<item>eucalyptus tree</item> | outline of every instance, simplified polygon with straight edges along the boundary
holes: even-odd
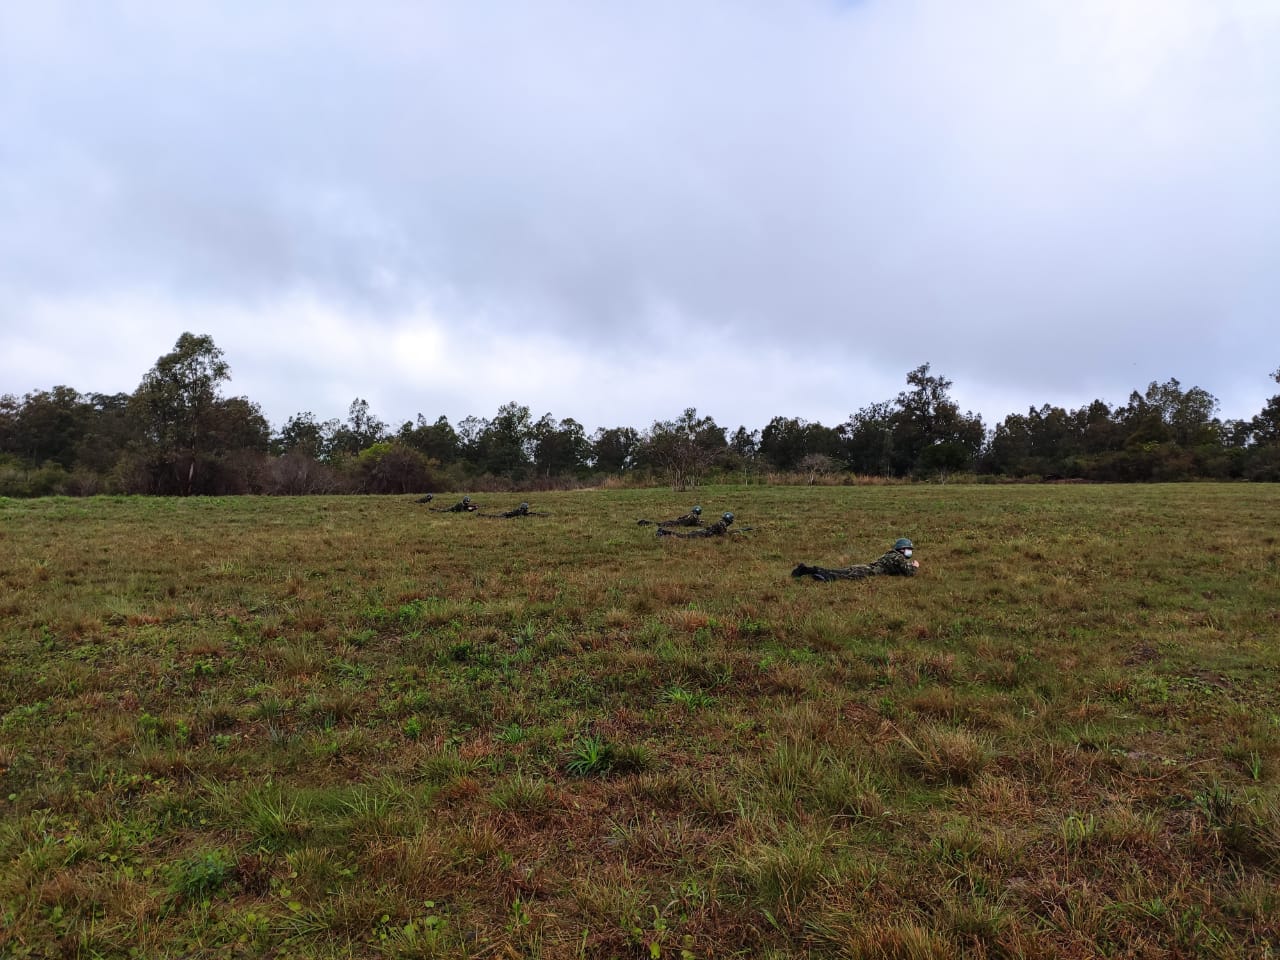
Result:
[[[132,399],[132,409],[141,429],[144,456],[160,492],[175,486],[178,492],[189,494],[196,488],[198,468],[210,437],[221,385],[230,379],[230,366],[210,336],[184,332],[178,339],[173,350],[161,356],[143,378]]]

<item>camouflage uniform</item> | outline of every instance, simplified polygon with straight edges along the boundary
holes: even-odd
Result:
[[[792,572],[792,576],[811,576],[817,580],[826,581],[840,579],[858,580],[877,575],[889,575],[914,576],[917,570],[912,561],[897,550],[891,550],[873,562],[834,569],[800,564]]]
[[[687,526],[692,527],[701,526],[701,514],[700,510],[696,510],[676,518],[656,522],[656,526],[661,528]],[[637,521],[638,525],[653,525],[654,521],[646,519]]]
[[[530,511],[527,503],[522,503],[517,507],[500,514],[501,518],[511,518],[534,515]]]
[[[686,538],[703,538],[721,536],[725,535],[733,521],[733,516],[727,514],[715,523],[703,528],[684,533],[678,533],[660,525],[657,531],[657,537],[668,536]]]
[[[467,498],[463,500],[450,507],[443,510],[443,512],[475,512],[478,507]]]
[[[683,526],[694,527],[701,526],[701,519],[700,514],[689,513],[680,517],[668,520],[658,522],[657,526],[661,528]]]

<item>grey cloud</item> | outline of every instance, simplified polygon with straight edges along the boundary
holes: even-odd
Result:
[[[263,303],[301,289],[372,315],[401,316],[424,298],[446,306],[459,326],[481,317],[501,335],[542,329],[605,357],[776,350],[795,364],[794,408],[813,400],[802,380],[806,355],[885,372],[892,382],[924,360],[974,394],[1078,404],[1174,376],[1227,398],[1240,376],[1264,392],[1277,361],[1269,311],[1280,293],[1280,18],[1264,4],[1168,2],[1137,20],[1114,4],[885,2],[851,4],[439,4],[178,5],[11,8],[0,16],[0,120],[7,131],[0,159],[0,287],[12,304],[30,297],[156,287],[181,302]],[[886,394],[850,391],[844,414]]]

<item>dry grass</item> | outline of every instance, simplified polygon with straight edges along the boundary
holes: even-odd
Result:
[[[749,532],[713,542],[657,540],[634,519],[684,512],[688,495],[628,488],[537,494],[538,518],[512,522],[428,512],[408,498],[0,500],[0,956],[383,957],[1265,957],[1280,937],[1280,776],[1278,488],[1257,486],[997,486],[815,485],[700,488],[707,513],[732,509]],[[921,577],[826,584],[790,579],[793,564],[871,560],[900,534],[916,540]]]

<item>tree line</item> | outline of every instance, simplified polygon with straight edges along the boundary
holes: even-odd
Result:
[[[762,428],[729,430],[693,408],[642,429],[623,425],[588,432],[576,419],[535,418],[526,405],[503,404],[492,418],[469,416],[452,425],[445,416],[388,425],[359,397],[351,403],[345,420],[319,418],[310,411],[298,412],[276,431],[249,398],[223,396],[231,368],[210,336],[184,333],[142,378],[134,393],[82,394],[67,386],[0,397],[0,495],[205,494],[411,493],[445,489],[543,489],[605,482],[668,483],[680,490],[708,480],[747,480],[772,477],[804,482],[838,482],[842,477],[935,478],[967,474],[982,477],[1142,482],[1199,479],[1280,480],[1280,394],[1249,420],[1219,420],[1217,399],[1200,387],[1185,388],[1174,378],[1131,393],[1127,403],[1115,407],[1099,399],[1075,411],[1047,405],[1009,416],[989,429],[978,414],[961,411],[950,395],[951,382],[924,364],[906,374],[906,388],[891,400],[869,404],[835,427],[778,415]]]

